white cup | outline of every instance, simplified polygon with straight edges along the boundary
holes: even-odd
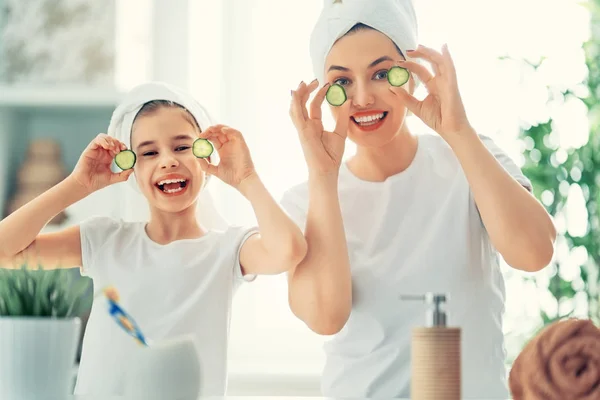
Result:
[[[193,338],[187,336],[163,342],[155,342],[147,347],[139,347],[133,351],[125,377],[125,394],[132,397],[150,399],[198,399],[200,392],[200,363],[197,349]]]

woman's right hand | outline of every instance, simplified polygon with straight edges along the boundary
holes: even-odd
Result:
[[[133,169],[128,170],[117,173],[111,172],[111,163],[118,152],[127,149],[123,143],[112,137],[105,134],[100,134],[93,139],[80,156],[79,160],[70,176],[87,191],[92,192],[96,191],[113,184],[126,181],[133,172]]]
[[[299,135],[303,151],[310,174],[324,175],[337,174],[341,165],[349,123],[350,100],[346,101],[340,108],[335,128],[333,132],[326,131],[323,126],[321,108],[330,84],[324,85],[316,94],[310,105],[310,115],[307,110],[306,104],[310,95],[318,86],[317,79],[308,85],[302,81],[296,91],[292,91],[292,100],[290,110],[290,115]]]

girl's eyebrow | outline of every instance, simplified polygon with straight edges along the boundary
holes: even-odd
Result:
[[[151,140],[149,141],[145,141],[139,144],[137,147],[138,150],[143,147],[151,145],[155,143],[156,142]]]
[[[172,141],[185,140],[193,139],[194,138],[190,135],[183,134],[179,135],[178,135],[173,138]]]
[[[172,141],[185,140],[189,140],[194,138],[190,135],[181,134],[183,135],[178,135],[173,138]],[[145,141],[139,144],[137,147],[138,150],[143,147],[155,144],[156,142],[152,140],[148,140],[150,141]]]

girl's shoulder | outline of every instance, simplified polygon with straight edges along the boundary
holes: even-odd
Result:
[[[131,222],[106,216],[94,216],[85,220],[79,225],[80,231],[81,239],[92,244],[98,244],[105,243],[109,241],[122,241],[133,236],[137,236],[142,229],[144,222]]]
[[[98,232],[106,231],[107,232],[131,228],[139,225],[143,222],[131,222],[122,220],[107,216],[93,216],[84,220],[80,225],[81,228],[92,230]]]

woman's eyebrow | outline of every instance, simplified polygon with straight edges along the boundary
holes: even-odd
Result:
[[[377,59],[369,64],[368,68],[371,68],[383,62],[388,61],[393,61],[393,59],[388,56],[382,56]],[[328,72],[333,70],[344,71],[346,72],[349,71],[349,68],[337,65],[331,65],[328,70]]]
[[[368,67],[369,68],[371,68],[383,62],[388,61],[394,61],[388,56],[383,56],[370,63]]]

